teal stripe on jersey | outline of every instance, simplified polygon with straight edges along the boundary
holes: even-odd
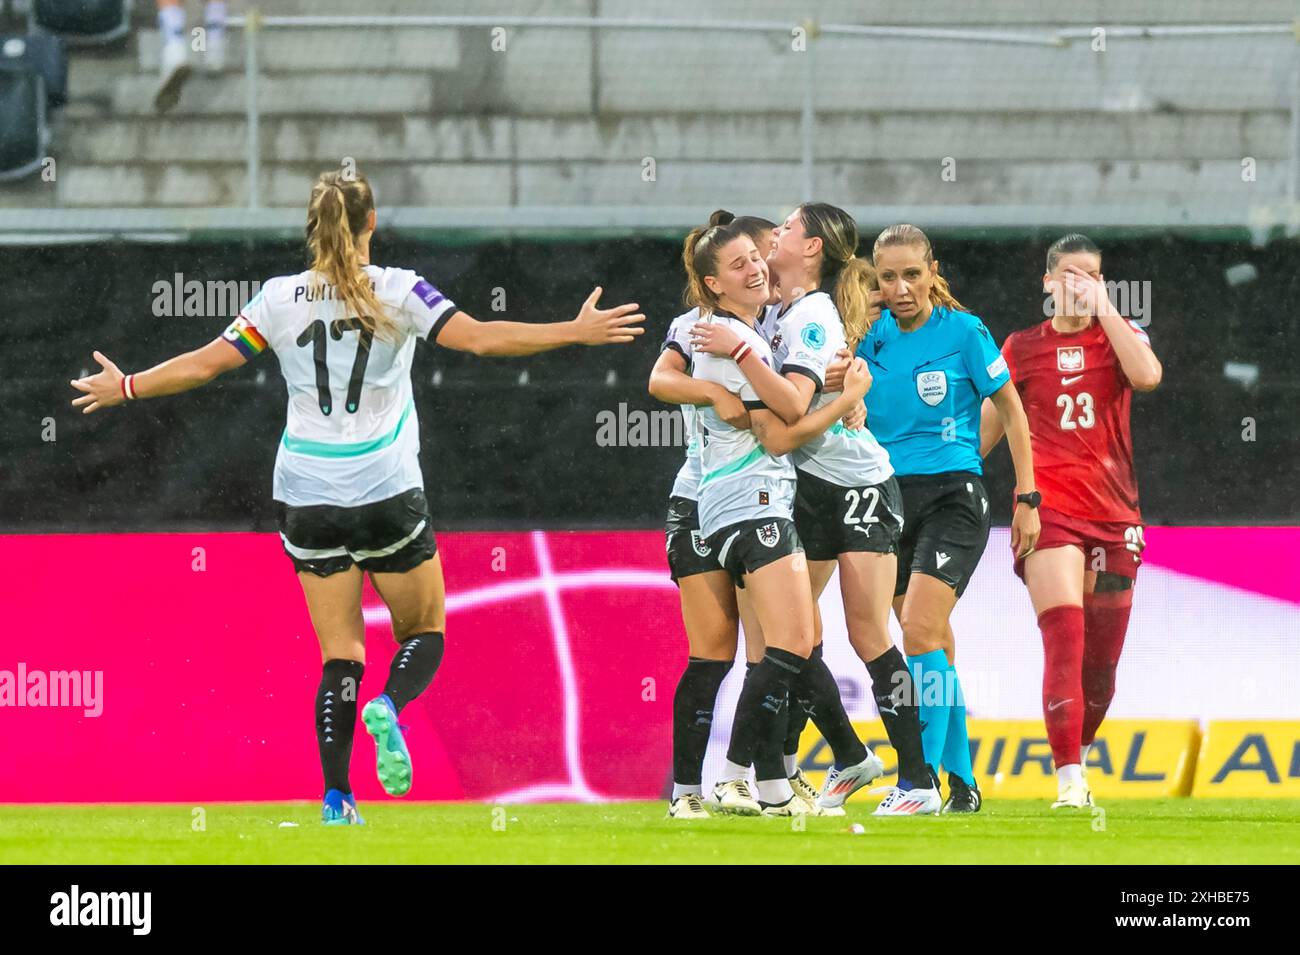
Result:
[[[388,434],[369,441],[346,444],[313,441],[291,437],[286,430],[281,441],[287,451],[312,456],[331,458],[353,457],[372,453],[392,445],[396,440],[414,408],[412,400],[404,410],[397,424]]]
[[[701,487],[716,479],[740,472],[760,461],[767,454],[762,446],[755,448],[748,454],[704,475],[699,483]]]

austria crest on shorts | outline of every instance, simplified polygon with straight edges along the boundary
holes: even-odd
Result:
[[[946,373],[940,370],[920,373],[916,379],[916,386],[919,397],[929,406],[936,406],[946,397],[948,388]]]
[[[692,530],[690,533],[692,547],[695,553],[701,557],[707,557],[710,553],[710,548],[703,539],[698,531]]]
[[[763,525],[756,529],[756,533],[759,540],[764,546],[771,548],[776,546],[780,539],[780,532],[777,524],[774,522]]]

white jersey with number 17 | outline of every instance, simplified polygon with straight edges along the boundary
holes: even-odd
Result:
[[[375,502],[424,485],[419,464],[419,429],[409,373],[417,337],[433,342],[456,306],[437,289],[413,271],[367,266],[365,270],[396,329],[387,339],[366,332],[329,285],[313,271],[269,279],[222,336],[249,359],[269,348],[277,357],[288,391],[287,422],[275,463],[273,498],[292,506],[330,505],[350,507]]]

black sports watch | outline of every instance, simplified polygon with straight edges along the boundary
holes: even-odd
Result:
[[[1032,508],[1037,509],[1041,503],[1041,494],[1037,490],[1030,492],[1016,495],[1016,502],[1025,504]]]

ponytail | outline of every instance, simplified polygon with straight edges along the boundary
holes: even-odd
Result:
[[[735,225],[735,217],[725,210],[717,210],[710,217],[708,224],[691,230],[684,242],[682,258],[686,279],[683,301],[689,307],[698,307],[702,316],[710,314],[717,308],[719,299],[704,281],[704,277],[715,273],[718,252],[729,242],[747,234]]]
[[[854,219],[842,209],[825,203],[806,203],[800,207],[800,216],[806,235],[822,239],[822,253],[818,281],[831,296],[840,315],[846,340],[852,348],[865,337],[870,327],[870,314],[873,306],[871,293],[879,290],[877,274],[872,261],[855,255],[860,237]]]
[[[941,274],[936,273],[933,279],[929,295],[930,302],[934,306],[942,306],[954,311],[968,312],[969,310],[960,303],[952,293],[947,279]]]
[[[356,246],[356,237],[364,231],[370,212],[374,208],[373,195],[365,178],[360,173],[346,179],[337,171],[322,173],[314,187],[309,205],[306,232],[307,243],[312,257],[311,269],[323,283],[333,286],[349,317],[357,318],[365,330],[379,338],[396,338],[397,326],[378,297],[360,259]]]
[[[873,264],[867,259],[855,255],[842,265],[835,281],[832,297],[842,320],[845,337],[852,350],[866,335],[870,328],[870,316],[873,305],[871,293],[879,290],[878,277]]]

